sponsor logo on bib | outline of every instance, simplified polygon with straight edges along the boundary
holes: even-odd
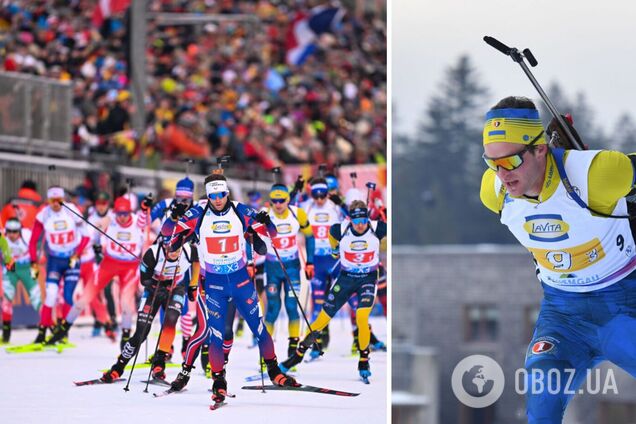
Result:
[[[318,223],[325,223],[329,221],[329,214],[325,213],[316,213],[315,216],[315,221]]]
[[[281,224],[278,224],[277,227],[277,232],[280,234],[288,234],[292,232],[292,228],[291,224],[285,223]]]
[[[353,251],[362,251],[367,249],[368,247],[368,243],[365,241],[352,241],[350,245],[350,249]]]
[[[115,235],[118,240],[127,241],[131,240],[131,233],[127,232],[119,232]]]
[[[569,230],[569,225],[562,219],[561,215],[555,214],[544,214],[540,215],[534,215],[526,217],[526,221],[524,225],[524,229],[529,235],[530,240],[545,242],[556,242],[565,240],[569,238],[568,232]]]
[[[54,230],[63,230],[67,229],[67,225],[66,221],[54,221],[53,226]]]
[[[212,229],[214,233],[229,233],[232,227],[231,223],[228,221],[217,221],[212,225]]]

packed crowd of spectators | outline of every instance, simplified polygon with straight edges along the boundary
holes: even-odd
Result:
[[[93,152],[123,152],[133,158],[177,160],[183,157],[206,158],[230,154],[236,162],[254,161],[266,168],[288,163],[383,163],[386,155],[386,24],[379,15],[369,12],[358,18],[348,10],[338,31],[320,36],[317,50],[300,66],[286,64],[286,40],[290,26],[298,13],[308,13],[311,7],[325,2],[284,2],[273,0],[234,1],[230,0],[203,0],[197,1],[149,0],[149,12],[183,12],[230,15],[241,14],[259,17],[252,22],[209,22],[196,25],[167,26],[148,19],[146,60],[148,95],[144,102],[147,117],[145,133],[137,134],[132,129],[131,117],[134,113],[130,87],[127,12],[115,13],[95,27],[94,1],[72,0],[68,1],[6,1],[0,11],[0,34],[4,70],[30,73],[73,82],[73,148],[88,156]]]

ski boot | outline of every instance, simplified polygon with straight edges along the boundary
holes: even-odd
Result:
[[[38,332],[36,338],[33,343],[36,344],[40,344],[45,342],[46,338],[46,333],[47,327],[43,326],[44,325],[39,325],[38,328]]]
[[[211,369],[209,363],[209,345],[205,344],[203,344],[201,348],[201,364],[202,368],[204,371],[206,378],[211,378]]]
[[[294,378],[287,375],[282,371],[277,362],[277,360],[274,356],[274,358],[269,360],[264,360],[267,367],[268,376],[273,384],[279,386],[295,387],[299,387],[300,385]]]
[[[354,356],[358,353],[358,331],[356,328],[353,332],[353,342],[351,348],[351,355]]]
[[[11,321],[3,321],[2,330],[2,343],[4,344],[8,344],[10,339],[11,331]]]
[[[224,401],[227,395],[227,382],[225,378],[225,369],[218,373],[214,372],[212,374],[213,383],[212,392],[213,392],[212,399],[215,403],[220,403]]]
[[[358,370],[361,378],[367,382],[369,377],[371,376],[369,361],[369,354],[370,352],[368,348],[360,351],[360,358],[358,364]]]
[[[289,337],[288,340],[289,340],[288,345],[288,357],[292,356],[298,347],[299,341],[300,339],[297,337]]]
[[[55,345],[56,343],[61,342],[68,336],[68,332],[72,324],[63,319],[53,330],[53,335],[44,343],[47,345]]]
[[[187,365],[184,362],[182,365],[182,369],[179,373],[176,378],[171,384],[171,388],[176,391],[180,391],[184,389],[188,382],[191,374],[191,370],[195,367]]]
[[[97,320],[94,325],[92,330],[91,337],[99,337],[101,333],[102,325]]]
[[[291,355],[284,361],[280,364],[280,368],[283,372],[287,372],[293,367],[302,362],[304,355],[309,348],[313,345],[315,341],[318,336],[317,332],[313,331],[303,341],[299,343],[297,349],[291,353]]]
[[[120,356],[117,361],[109,370],[104,373],[100,379],[102,381],[105,383],[111,383],[123,375],[126,363]]]
[[[152,369],[152,377],[155,379],[165,380],[166,376],[165,371],[166,358],[167,352],[159,350],[153,358],[151,367]]]
[[[327,325],[322,331],[322,349],[323,351],[327,349],[330,341],[330,337],[329,326]]]
[[[315,342],[312,347],[311,351],[309,352],[310,360],[312,361],[317,359],[321,356],[323,355],[324,351],[323,352],[322,336],[322,332],[316,332],[318,333],[318,337],[317,337]]]
[[[123,351],[125,345],[128,340],[130,339],[131,329],[122,329],[122,332],[120,342],[120,349]]]
[[[239,338],[243,335],[244,331],[244,319],[243,319],[239,317],[237,325],[236,333],[236,337]]]
[[[377,351],[387,351],[387,349],[386,344],[378,339],[373,332],[371,332],[370,339],[370,346],[372,350]]]
[[[104,332],[105,334],[111,341],[116,342],[116,329],[115,325],[111,322],[109,322],[104,325]]]

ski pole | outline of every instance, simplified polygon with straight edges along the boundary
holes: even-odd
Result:
[[[537,66],[538,62],[528,47],[521,52],[516,48],[509,47],[494,38],[486,35],[483,40],[488,44],[505,55],[510,56],[514,62],[518,63],[535,88],[562,130],[566,135],[571,143],[578,150],[584,150],[584,146],[573,135],[563,118],[536,79],[526,64],[524,58],[533,67]]]
[[[167,317],[168,310],[168,305],[170,301],[173,290],[176,285],[176,280],[177,272],[179,269],[179,261],[183,246],[181,245],[178,252],[176,261],[175,270],[173,276],[172,281],[164,307],[165,312],[164,321],[161,326],[158,338],[155,349],[153,355],[153,360],[155,356],[156,356],[160,342],[162,333],[165,326],[164,324]],[[149,372],[148,377],[146,381],[146,386],[143,393],[148,393],[148,388],[150,379],[152,372],[152,364],[149,368]],[[166,246],[164,248],[164,266],[168,259],[167,254],[168,254]],[[158,290],[159,285],[158,283],[157,288]],[[175,227],[176,230],[176,224]]]
[[[367,208],[369,204],[370,194],[376,188],[376,184],[373,182],[368,182],[366,183],[367,191],[367,196],[366,200]]]
[[[264,362],[260,347],[259,347],[260,371],[261,375],[262,387],[262,393],[266,393],[265,388],[264,379],[263,364]],[[249,235],[250,241],[250,243],[252,247],[252,251],[254,254],[253,235],[251,234]],[[255,276],[250,276],[250,279],[253,286],[256,291],[256,289]],[[254,264],[254,272],[256,272],[256,267]],[[260,302],[258,307],[260,308]]]
[[[137,346],[135,355],[129,376],[126,386],[123,391],[129,392],[129,386],[135,367],[141,346]],[[154,319],[154,314],[149,321],[150,322],[146,322],[146,328],[144,329],[146,346],[146,358],[147,356],[147,338],[149,334],[152,323]],[[150,304],[151,308],[151,312],[154,307],[154,303],[159,289],[159,285],[158,283],[153,292],[152,298]],[[166,257],[161,269],[160,275],[163,275],[163,271],[167,261]],[[176,224],[172,231],[171,240],[174,235],[177,227]],[[160,253],[161,245],[158,249],[158,256]],[[157,308],[157,312],[160,310]]]
[[[274,251],[278,261],[280,265],[287,282],[290,287],[304,319],[307,325],[310,332],[313,332],[309,321],[306,316],[305,312],[299,299],[294,288],[290,278],[284,265],[281,259],[277,249],[274,245],[274,241],[270,234],[269,230],[266,225],[265,228],[271,240],[271,245]]]

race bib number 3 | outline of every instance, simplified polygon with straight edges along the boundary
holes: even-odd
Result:
[[[239,250],[239,239],[237,235],[232,236],[224,237],[207,237],[206,240],[207,249],[208,253],[215,254],[226,254],[235,252]]]
[[[51,233],[50,235],[50,239],[52,244],[55,245],[64,245],[73,242],[75,239],[75,232],[73,231],[65,231],[67,232]]]
[[[296,244],[296,235],[291,235],[293,236],[283,236],[277,237],[273,239],[273,245],[278,249],[288,249],[294,247]]]
[[[345,252],[344,255],[345,260],[354,263],[360,264],[367,263],[371,262],[374,258],[374,252],[362,252],[358,253],[350,252]]]

